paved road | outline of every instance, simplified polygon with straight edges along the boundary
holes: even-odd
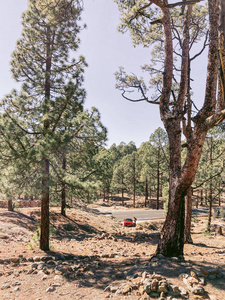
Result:
[[[106,212],[104,213],[107,214],[112,215],[120,221],[123,221],[124,218],[131,218],[135,217],[137,218],[137,222],[156,219],[160,219],[165,218],[164,214],[164,210],[140,210],[136,209],[130,210],[114,210]],[[193,208],[193,215],[203,216],[207,216],[208,214],[208,208],[202,207],[204,208],[197,208],[199,209]]]
[[[164,218],[164,211],[162,210],[137,210],[133,209],[135,210],[114,210],[111,212],[111,216],[112,215],[120,221],[123,221],[124,218],[131,218],[136,217],[137,219],[137,221],[143,221],[148,220],[159,219]]]

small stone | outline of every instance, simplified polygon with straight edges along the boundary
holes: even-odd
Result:
[[[180,295],[180,290],[178,286],[172,286],[172,290],[175,296],[176,295]]]
[[[159,286],[158,289],[159,294],[160,293],[164,292],[163,293],[167,294],[168,293],[168,289],[164,286]]]
[[[61,275],[55,275],[54,278],[54,280],[60,280],[60,281],[64,280],[64,277]]]
[[[187,280],[188,284],[192,286],[199,284],[199,283],[198,279],[197,279],[193,277],[188,277]]]
[[[151,291],[155,292],[156,290],[157,292],[158,284],[158,280],[156,279],[155,278],[152,282],[151,287]]]
[[[15,277],[19,277],[19,273],[20,274],[18,270],[14,269],[13,273]]]
[[[118,285],[117,287],[115,286],[110,286],[110,290],[113,294],[114,293],[118,290]]]
[[[52,285],[50,286],[54,287],[58,287],[62,286],[62,283],[54,282],[50,284]]]
[[[146,293],[145,289],[143,285],[142,284],[139,288],[139,291],[140,295],[144,295],[142,294]]]
[[[127,284],[122,288],[122,292],[124,295],[130,292],[131,290],[131,286],[128,284]]]
[[[192,277],[196,279],[198,279],[198,278],[195,272],[191,271],[190,273],[191,277]]]
[[[34,258],[33,256],[33,261],[35,262],[39,262],[41,260],[39,256],[35,256]]]
[[[34,261],[33,257],[31,257],[26,260],[29,262],[34,262]]]
[[[205,291],[203,287],[201,286],[196,286],[192,288],[191,292],[196,295],[204,295],[205,293]]]
[[[141,297],[140,300],[150,300],[151,299],[149,295],[145,292]]]
[[[2,290],[10,288],[10,284],[5,284],[7,285],[2,285],[1,288]]]
[[[205,277],[199,277],[199,284],[204,285],[206,284],[206,280]]]
[[[41,278],[41,280],[45,280],[49,277],[46,275],[45,275]]]
[[[147,278],[148,276],[148,274],[145,270],[142,274],[142,276],[143,280]]]
[[[51,286],[47,288],[46,291],[47,292],[51,292],[55,291],[55,287]]]
[[[149,284],[144,287],[146,293],[149,294],[150,294],[151,290],[152,292],[151,284]]]
[[[13,283],[12,286],[17,286],[21,285],[21,283],[17,281]]]
[[[20,258],[12,258],[11,261],[13,263],[18,264],[20,262]]]
[[[37,269],[38,268],[38,264],[36,263],[35,263],[31,265],[32,270],[33,269]]]
[[[56,265],[56,262],[53,260],[48,260],[47,263],[49,265]]]

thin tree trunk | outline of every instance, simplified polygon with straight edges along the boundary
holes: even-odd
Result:
[[[66,187],[64,179],[63,178],[62,185],[62,191],[61,198],[62,196],[61,207],[61,214],[64,216],[66,216]],[[63,171],[67,170],[66,169],[66,159],[64,156],[62,166]]]
[[[212,177],[210,180],[209,201],[209,205],[208,220],[207,227],[206,231],[209,232],[211,231],[211,226],[212,210],[213,194],[213,190]],[[212,172],[213,158],[212,156],[213,154],[212,148],[213,144],[213,139],[211,134],[210,141],[210,169]],[[210,175],[211,177],[211,173],[210,171]]]
[[[192,209],[192,194],[191,187],[188,188],[187,194],[185,198],[185,224],[184,241],[186,243],[193,243],[193,241],[191,235],[191,227]]]
[[[145,208],[147,206],[148,194],[148,181],[146,177],[145,182]]]
[[[160,166],[160,159],[159,161],[160,154],[160,150],[158,146],[158,154],[157,169],[157,192],[156,207],[157,211],[159,208],[159,202],[160,186],[160,174],[159,170]]]
[[[46,251],[50,250],[49,249],[49,160],[45,159],[43,163],[44,163],[44,168],[43,172],[44,174],[42,181],[42,192],[41,211],[41,226],[40,245],[40,249]]]
[[[122,206],[124,206],[124,189],[122,187]]]
[[[135,167],[136,161],[135,156],[134,154],[134,158],[133,171],[133,206],[135,209],[136,201],[136,165]]]
[[[49,159],[43,156],[43,168],[42,189],[41,212],[41,224],[40,245],[40,249],[45,251],[49,251]],[[51,27],[47,26],[47,34],[46,32],[47,42],[46,60],[45,81],[45,95],[44,106],[45,118],[43,126],[43,133],[45,137],[49,129],[50,123],[48,116],[49,110],[50,93],[51,87],[50,79],[51,67],[51,45],[50,28]]]
[[[201,200],[200,205],[203,206],[203,190],[201,188]]]
[[[8,201],[8,211],[13,211],[12,199],[11,199],[9,200]]]

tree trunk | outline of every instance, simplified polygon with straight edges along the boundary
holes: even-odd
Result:
[[[45,159],[43,163],[44,163],[44,168],[43,172],[44,174],[42,181],[42,192],[41,211],[41,226],[40,245],[40,249],[46,251],[50,250],[49,249],[49,160]]]
[[[211,226],[212,212],[212,201],[209,200],[209,206],[208,219],[206,231],[209,232],[211,231]]]
[[[160,149],[158,146],[158,154],[157,169],[157,192],[156,207],[157,211],[159,208],[159,202],[160,186],[160,169],[159,171],[160,165],[160,159],[159,161],[160,155]]]
[[[124,189],[122,187],[122,206],[124,206]]]
[[[8,201],[8,211],[13,211],[12,199],[11,199],[9,200]]]
[[[136,159],[134,154],[133,170],[133,206],[135,209],[136,201],[136,167],[135,163],[136,165]]]
[[[49,159],[43,156],[43,166],[42,189],[41,212],[41,226],[40,245],[40,249],[45,251],[49,251]],[[47,26],[47,31],[46,35],[47,39],[46,44],[46,58],[45,81],[45,91],[44,110],[45,118],[43,124],[43,134],[46,138],[50,126],[49,113],[49,106],[50,98],[51,84],[50,80],[51,68],[51,39],[50,28],[51,27]]]
[[[213,194],[213,187],[212,178],[210,178],[210,182],[209,195],[209,204],[208,221],[206,231],[209,232],[211,231],[211,226],[212,210]],[[213,144],[213,140],[211,135],[210,140],[210,176],[212,175],[211,172],[212,172],[213,164],[213,156],[212,158],[213,153],[212,148]]]
[[[66,216],[66,187],[64,179],[63,178],[62,185],[62,190],[61,199],[62,197],[61,202],[61,214],[64,216]],[[66,159],[64,156],[62,166],[63,171],[67,170],[66,169]]]
[[[148,181],[146,177],[145,182],[145,208],[147,206],[148,194]]]
[[[193,241],[191,235],[191,227],[192,209],[192,192],[191,187],[188,188],[187,194],[185,198],[185,224],[184,241],[186,243],[193,243]]]
[[[201,188],[201,200],[200,205],[203,206],[203,190]]]
[[[168,212],[161,234],[156,252],[168,257],[173,256],[183,256],[184,236],[184,198],[195,177],[207,131],[215,125],[224,119],[224,112],[220,112],[213,116],[216,104],[216,92],[218,68],[218,23],[219,17],[218,0],[213,0],[209,2],[209,15],[210,31],[208,64],[206,88],[204,103],[202,108],[192,121],[194,124],[194,128],[190,135],[186,158],[184,165],[181,170],[181,123],[184,116],[179,112],[183,111],[185,96],[187,92],[188,73],[189,41],[189,31],[192,5],[187,5],[187,13],[184,24],[184,34],[182,54],[181,73],[181,79],[178,97],[173,109],[170,110],[169,106],[171,93],[173,72],[172,68],[173,64],[173,48],[170,15],[166,6],[162,8],[163,16],[161,20],[164,28],[165,58],[164,74],[163,79],[163,87],[160,102],[160,110],[161,118],[168,134],[169,142],[170,161],[169,170],[169,197]]]

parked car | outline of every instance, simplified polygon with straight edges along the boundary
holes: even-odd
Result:
[[[124,226],[134,227],[133,226],[133,220],[129,218],[125,218],[127,219],[124,219]]]

